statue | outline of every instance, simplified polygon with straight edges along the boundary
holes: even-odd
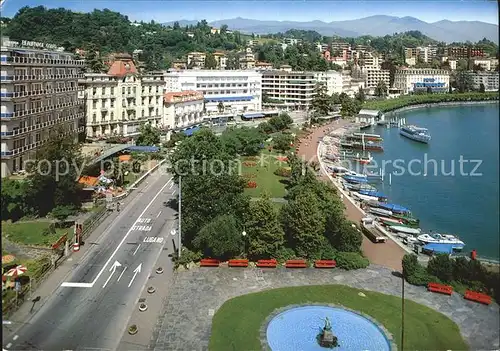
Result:
[[[328,317],[325,317],[324,321],[324,325],[317,337],[317,340],[320,346],[327,348],[332,348],[337,347],[339,346],[337,337],[333,335],[332,330],[332,326],[330,321]]]

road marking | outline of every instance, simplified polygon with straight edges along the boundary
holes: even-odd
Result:
[[[136,254],[141,245],[140,243],[135,250],[133,254],[134,256]]]
[[[117,282],[120,280],[125,271],[128,267],[126,266],[122,271],[119,277],[118,276]]]
[[[16,334],[13,338],[14,341],[18,339],[20,337],[17,335]]]
[[[157,243],[162,244],[164,240],[164,238],[162,237],[146,237],[143,242],[148,243]]]
[[[151,231],[152,229],[152,227],[150,226],[135,226],[131,228],[135,231]]]
[[[94,280],[91,284],[93,285],[97,281],[104,271],[106,267],[111,261],[120,248],[132,231],[133,226],[127,232],[110,257],[103,267]],[[145,208],[138,218],[138,219],[142,217],[146,212],[154,201],[158,198],[162,192],[169,184],[172,180],[173,176],[158,192],[149,203]],[[136,219],[136,222],[132,225],[135,225],[137,221]]]
[[[172,195],[174,195],[176,191],[175,189],[172,193]]]
[[[172,188],[174,184],[173,181],[169,188],[169,189],[173,189]]]
[[[110,269],[111,273],[110,275],[104,284],[102,288],[106,288],[105,287],[109,281],[116,271],[116,268],[122,265],[117,261],[115,261],[115,262]]]
[[[157,216],[156,218],[159,218],[160,214],[161,216],[162,211],[160,211]]]
[[[78,283],[68,282],[64,282],[60,285],[63,287],[74,287],[89,288],[93,286],[93,283]]]
[[[134,280],[137,274],[141,272],[142,264],[142,263],[133,271],[134,273],[134,274],[128,286],[129,287],[130,287]]]
[[[7,349],[11,347],[13,345],[10,343],[9,342],[6,346]]]

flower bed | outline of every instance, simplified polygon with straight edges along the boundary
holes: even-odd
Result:
[[[287,168],[282,168],[284,167],[280,168],[279,168],[274,171],[274,174],[278,176],[285,177],[290,177],[291,175],[291,170]]]
[[[258,159],[258,157],[256,156],[248,156],[243,158],[245,159],[243,160],[248,161],[257,161]]]
[[[246,183],[246,188],[257,188],[257,183],[254,181],[250,181]]]
[[[243,166],[248,167],[254,167],[258,164],[255,162],[245,161],[244,163],[243,161]]]
[[[241,176],[244,178],[249,179],[256,178],[257,176],[256,174],[252,173],[245,173]]]
[[[276,158],[278,161],[287,162],[288,162],[288,158],[285,156],[276,156]]]

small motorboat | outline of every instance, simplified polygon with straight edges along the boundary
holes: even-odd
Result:
[[[435,243],[447,244],[451,244],[453,245],[453,249],[460,250],[465,246],[465,243],[454,236],[449,234],[443,234],[436,233],[432,234],[423,234],[418,236],[417,239],[424,244]]]
[[[417,235],[421,234],[421,229],[419,228],[412,228],[404,226],[394,225],[389,227],[392,231],[397,232],[413,235]]]

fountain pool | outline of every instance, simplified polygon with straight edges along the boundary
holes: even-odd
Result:
[[[339,346],[332,350],[339,351],[359,351],[363,350],[378,351],[391,351],[391,344],[384,332],[372,321],[357,313],[338,307],[334,307],[314,305],[294,307],[280,313],[273,317],[267,326],[266,335],[268,345],[272,351],[324,351],[329,349],[321,347],[316,339],[324,324],[325,316],[331,320],[332,332],[338,339]]]

